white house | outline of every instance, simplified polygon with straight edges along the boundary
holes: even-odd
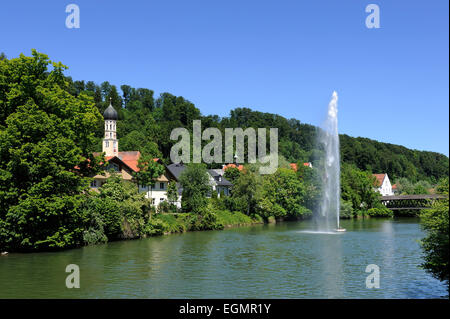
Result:
[[[373,174],[373,175],[376,179],[375,184],[375,190],[379,192],[382,196],[390,196],[394,195],[394,194],[391,183],[387,174],[385,173],[383,174]]]
[[[212,186],[213,191],[217,191],[218,197],[220,197],[222,193],[224,196],[228,196],[232,194],[230,190],[232,186],[232,183],[225,178],[224,175],[224,170],[222,169],[209,169],[208,172],[210,181],[210,185]]]

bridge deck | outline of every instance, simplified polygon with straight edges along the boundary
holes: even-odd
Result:
[[[421,195],[401,195],[385,196],[381,196],[381,201],[394,200],[415,200],[426,199],[430,199],[447,198],[448,196],[437,194],[425,194]]]

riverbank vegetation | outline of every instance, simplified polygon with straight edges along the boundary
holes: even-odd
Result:
[[[422,266],[436,278],[447,283],[447,288],[449,288],[449,253],[450,249],[449,244],[449,201],[447,196],[447,198],[434,202],[432,208],[421,211],[421,221],[424,229],[427,233],[427,235],[421,242],[424,253],[424,262]],[[441,180],[437,188],[437,193],[447,195],[449,194],[449,180],[448,177]]]
[[[99,85],[91,81],[75,81],[64,75],[65,66],[33,50],[32,55],[11,59],[2,56],[0,60],[0,250],[27,251],[59,249],[123,239],[130,239],[186,231],[220,229],[229,226],[265,222],[276,219],[298,219],[311,217],[320,198],[321,188],[321,147],[315,143],[317,128],[294,119],[286,119],[278,115],[253,111],[247,108],[238,108],[231,111],[229,117],[220,118],[215,115],[203,116],[195,105],[184,98],[165,93],[155,99],[150,89],[121,86],[121,95],[116,87],[105,81]],[[153,156],[160,158],[167,163],[173,142],[169,138],[172,128],[185,127],[192,132],[192,120],[200,119],[204,127],[217,127],[223,133],[225,128],[246,127],[263,128],[277,127],[279,134],[279,167],[273,175],[259,175],[257,164],[245,165],[243,170],[227,170],[226,177],[233,182],[232,196],[227,197],[213,192],[207,183],[206,165],[189,165],[180,182],[184,188],[181,212],[173,205],[177,197],[175,184],[169,184],[170,194],[169,202],[155,208],[137,189],[136,185],[125,182],[113,174],[97,192],[89,191],[90,177],[105,170],[103,156],[94,157],[91,152],[100,151],[104,124],[101,114],[110,101],[119,113],[117,134],[120,138],[120,151],[139,151],[143,154],[139,164],[141,171],[135,177],[140,184],[150,184],[161,172],[161,167],[152,161]],[[342,163],[341,188],[343,217],[372,216],[385,216],[390,214],[381,205],[373,188],[371,173],[386,172],[394,178],[408,177],[413,184],[423,180],[431,183],[448,174],[448,158],[441,154],[411,150],[395,145],[341,135],[341,153]],[[290,168],[289,163],[297,163],[297,172]],[[313,168],[305,167],[303,162],[313,162]]]

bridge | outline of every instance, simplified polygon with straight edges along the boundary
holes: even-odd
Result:
[[[386,207],[392,210],[419,210],[429,208],[431,208],[432,203],[436,200],[447,198],[449,196],[435,194],[431,195],[427,194],[421,195],[403,195],[385,196],[381,196],[380,200]]]

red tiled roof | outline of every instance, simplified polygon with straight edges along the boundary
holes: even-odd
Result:
[[[392,189],[397,189],[397,185],[395,184],[393,184],[392,187]]]
[[[381,186],[385,178],[386,174],[385,173],[383,174],[371,174],[376,177],[376,181],[375,182],[376,186]]]
[[[244,166],[239,164],[237,167],[236,164],[230,163],[231,164],[223,165],[223,169],[224,171],[229,168],[231,167],[234,168],[238,168],[239,172],[240,171],[244,168]]]
[[[291,168],[295,171],[299,170],[298,169],[297,163],[290,163]],[[311,163],[309,162],[305,162],[307,163],[303,163],[303,166],[312,167]]]
[[[118,156],[105,156],[105,159],[108,163],[112,158],[116,157],[129,167],[131,169],[135,172],[139,172],[138,164],[141,153],[138,151],[127,151],[123,152],[118,152]],[[96,152],[95,154],[94,152],[94,156],[97,156],[101,154],[101,153]],[[160,158],[155,158],[153,160],[158,163],[159,159]]]

